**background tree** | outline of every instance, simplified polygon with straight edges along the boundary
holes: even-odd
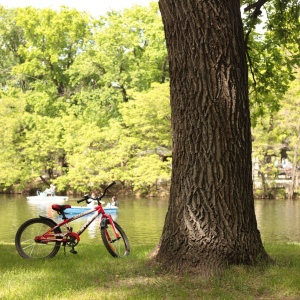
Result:
[[[170,179],[170,162],[168,158],[171,154],[170,116],[169,97],[169,87],[165,84],[154,84],[150,91],[140,93],[129,90],[128,93],[132,99],[127,102],[119,104],[120,117],[118,119],[112,118],[107,126],[100,129],[92,119],[88,124],[71,115],[64,119],[64,148],[66,152],[66,158],[69,164],[68,173],[56,180],[58,187],[67,185],[76,190],[85,190],[88,185],[96,187],[112,179],[119,180],[135,190],[139,189],[143,192],[155,192],[152,188],[156,180]]]
[[[171,154],[169,122],[169,111],[167,107],[167,89],[163,83],[169,81],[167,55],[162,22],[157,3],[153,3],[148,7],[135,6],[120,12],[112,11],[97,20],[86,14],[63,7],[60,11],[38,10],[33,8],[6,10],[2,7],[0,11],[1,49],[1,99],[0,103],[1,119],[0,135],[7,138],[0,145],[1,154],[7,161],[0,170],[1,188],[16,184],[20,187],[27,186],[41,174],[58,175],[57,184],[60,190],[71,188],[80,192],[88,185],[103,183],[110,178],[118,178],[131,187],[150,192],[156,181],[169,177],[169,158]],[[288,81],[293,77],[291,63],[295,64],[298,53],[298,23],[293,26],[291,21],[297,13],[297,1],[284,1],[284,14],[274,14],[274,7],[279,8],[278,1],[273,0],[276,5],[270,5],[265,1],[242,3],[248,5],[244,24],[250,68],[250,95],[253,125],[260,116],[276,112]],[[272,20],[273,27],[267,26],[264,36],[253,32],[259,21],[253,17],[262,6],[266,7],[268,20]],[[281,31],[278,35],[273,29],[279,30],[289,24],[289,35]],[[13,163],[8,171],[5,167],[8,162]],[[284,41],[284,47],[278,45]],[[277,19],[282,15],[282,20]]]
[[[252,131],[253,137],[253,157],[260,166],[259,173],[261,177],[264,194],[267,195],[270,191],[270,187],[274,186],[275,179],[278,179],[278,175],[284,175],[286,179],[291,178],[291,180],[285,182],[286,188],[286,195],[291,199],[294,193],[299,187],[298,177],[300,136],[299,125],[299,85],[300,79],[299,72],[299,68],[294,69],[295,80],[290,85],[289,89],[281,100],[280,108],[278,112],[273,114],[257,118],[255,127]],[[284,169],[282,165],[282,160],[287,158],[290,162],[293,168]],[[274,165],[276,160],[278,165]]]
[[[17,174],[1,186],[10,186],[17,182],[22,182],[22,188],[44,173],[52,179],[60,175],[57,185],[58,190],[69,188],[79,191],[92,184],[101,184],[114,176],[112,169],[124,168],[124,162],[121,157],[129,156],[131,163],[126,164],[126,173],[118,172],[124,181],[131,176],[129,186],[133,183],[131,174],[135,174],[135,188],[142,187],[146,189],[159,178],[169,176],[166,162],[162,162],[160,155],[155,152],[157,148],[166,147],[165,140],[157,139],[146,146],[141,134],[135,138],[138,133],[132,124],[123,121],[125,106],[121,107],[121,103],[129,103],[128,112],[143,109],[140,113],[159,117],[160,107],[165,101],[163,97],[151,96],[157,102],[158,112],[153,111],[154,105],[139,105],[137,110],[129,101],[141,96],[134,94],[134,89],[138,91],[149,90],[153,81],[163,82],[167,78],[166,53],[161,19],[157,4],[146,8],[137,6],[121,13],[111,12],[97,21],[86,15],[62,6],[61,11],[41,10],[29,7],[15,10],[2,10],[1,28],[2,32],[2,49],[7,58],[3,60],[2,72],[8,66],[12,80],[3,76],[3,83],[1,109],[6,110],[8,105],[12,105],[12,111],[7,114],[3,113],[3,124],[9,123],[0,129],[2,136],[11,136],[2,146],[3,157],[13,158],[14,153],[19,153],[8,172]],[[120,165],[109,164],[104,169],[100,167],[108,162],[111,146],[108,127],[112,131],[111,124],[117,124],[116,128],[120,128],[118,139],[114,143],[115,153],[120,153]],[[143,137],[150,135],[151,126],[159,128],[167,126],[168,140],[167,151],[170,152],[170,138],[169,125],[162,116],[160,124],[153,119],[153,125],[148,124]],[[141,120],[136,122],[143,128],[147,120]],[[4,174],[9,169],[3,169],[0,174],[4,178],[9,178]],[[127,140],[122,141],[122,135],[126,132]],[[149,168],[150,163],[156,164],[156,168]],[[162,92],[157,86],[153,91]],[[131,148],[128,155],[124,152]],[[126,129],[124,123],[130,124]],[[169,109],[164,112],[169,115]],[[8,60],[9,56],[15,60]],[[6,128],[10,131],[2,132]]]
[[[281,162],[281,149],[285,146],[282,142],[282,137],[274,127],[274,116],[266,116],[260,117],[256,120],[256,126],[252,130],[253,143],[252,144],[253,149],[252,152],[252,156],[254,168],[253,173],[254,179],[258,185],[255,187],[256,195],[263,198],[267,198],[272,197],[271,192],[271,188],[274,187],[275,179],[277,179],[279,174],[279,169],[278,168]],[[277,168],[275,161],[279,162]],[[260,194],[259,190],[262,190],[262,193]]]
[[[159,0],[163,20],[170,63],[170,78],[173,140],[172,175],[169,207],[156,260],[169,269],[183,270],[190,269],[205,273],[213,273],[231,264],[252,264],[269,258],[263,247],[255,216],[253,194],[251,162],[251,141],[246,54],[240,8],[240,1],[221,1],[209,2],[201,0],[188,0],[183,3],[171,0]]]
[[[89,40],[90,35],[89,20],[87,16],[74,9],[72,10],[62,7],[60,12],[49,9],[43,9],[41,10],[29,7],[22,9],[18,9],[17,18],[17,25],[23,29],[26,40],[25,45],[20,46],[17,53],[23,58],[24,62],[14,67],[14,72],[29,82],[28,89],[37,88],[43,86],[55,87],[57,92],[57,96],[69,95],[70,91],[69,77],[67,71],[74,62],[77,55],[84,50],[85,42]]]
[[[13,9],[7,10],[2,6],[0,4],[0,13],[1,17],[0,28],[0,70],[1,68],[0,82],[2,87],[13,86],[18,86],[24,82],[19,82],[12,72],[12,68],[17,65],[23,62],[23,58],[19,55],[18,51],[20,46],[24,45],[25,41],[24,33],[22,28],[17,26],[16,21],[17,9]]]
[[[300,79],[300,72],[298,68],[295,73],[296,73],[296,78],[297,80],[292,83],[289,89],[284,97],[282,101],[282,107],[278,113],[274,118],[274,133],[281,138],[282,144],[286,146],[288,150],[288,157],[287,157],[292,164],[292,168],[288,174],[292,179],[289,185],[288,192],[288,198],[292,199],[295,191],[298,187],[298,183],[297,176],[299,164],[300,133],[300,120],[299,116],[300,114],[299,107],[300,98],[299,100],[300,93],[300,89],[299,85]]]
[[[107,156],[107,160],[111,165],[111,173],[117,178],[132,185],[134,190],[140,190],[148,193],[153,190],[154,184],[157,180],[165,180],[170,178],[170,161],[172,150],[171,144],[170,123],[169,89],[167,84],[152,84],[152,88],[146,92],[129,92],[133,100],[120,104],[119,108],[121,115],[121,119],[119,122],[111,121],[109,128],[103,132],[105,140],[110,142],[106,151]]]
[[[257,117],[275,113],[279,110],[282,97],[287,90],[289,86],[290,81],[295,79],[293,72],[294,67],[299,64],[299,37],[298,33],[300,28],[299,17],[299,0],[286,1],[278,0],[271,0],[253,1],[243,0],[241,2],[244,15],[244,21],[245,41],[247,45],[246,51],[249,68],[249,88],[252,125],[255,126]]]
[[[167,51],[166,52],[163,28],[157,5],[154,3],[148,7],[135,6],[120,12],[112,11],[95,22],[95,27],[94,42],[90,44],[89,48],[79,56],[74,64],[69,71],[73,84],[85,86],[85,93],[78,94],[72,97],[73,101],[86,103],[90,115],[91,111],[97,115],[99,120],[99,126],[111,118],[115,118],[119,116],[118,111],[118,104],[130,100],[129,90],[132,89],[139,91],[148,90],[153,82],[158,82],[162,83],[168,79],[168,68],[166,62]],[[110,109],[101,109],[105,107]]]
[[[0,166],[0,186],[5,189],[14,184],[16,185],[16,190],[24,188],[24,184],[30,175],[31,171],[28,165],[20,160],[19,149],[14,145],[17,143],[20,126],[20,122],[19,117],[24,110],[25,102],[21,100],[17,102],[16,101],[15,95],[2,96],[0,102],[0,151],[1,155]],[[23,182],[21,178],[26,178]]]

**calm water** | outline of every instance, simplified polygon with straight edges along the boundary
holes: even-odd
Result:
[[[125,231],[131,243],[144,244],[152,245],[158,242],[160,237],[163,226],[168,203],[168,199],[145,199],[119,198],[119,209],[118,214],[112,217],[120,224]],[[264,242],[300,242],[300,201],[270,200],[255,200],[255,207],[258,225],[260,231]],[[33,204],[28,202],[25,196],[20,196],[0,195],[0,209],[1,221],[0,242],[4,242],[13,243],[15,234],[19,226],[25,221],[30,218],[37,217],[39,214],[48,216],[58,221],[57,214],[51,208],[51,204]],[[95,221],[81,236],[81,242],[87,243],[94,242],[94,239],[100,239],[99,222]],[[87,218],[83,218],[72,223],[75,231],[79,229],[85,222]],[[67,203],[74,205],[78,205],[75,200],[70,199]]]
[[[119,223],[126,233],[131,244],[137,243],[153,245],[159,241],[163,226],[168,203],[168,199],[146,199],[118,198],[119,209],[116,215],[112,215],[115,221]],[[25,196],[20,196],[0,195],[0,211],[1,219],[0,242],[14,242],[14,237],[17,230],[22,223],[31,218],[37,217],[41,215],[50,217],[58,222],[60,219],[56,212],[52,210],[51,203],[32,203],[28,201]],[[98,220],[95,220],[81,236],[81,241],[86,243],[93,242],[93,239],[97,238],[101,239]],[[75,232],[86,223],[88,217],[84,217],[71,223]],[[65,203],[78,206],[76,200],[71,199]],[[111,199],[104,199],[108,203]]]

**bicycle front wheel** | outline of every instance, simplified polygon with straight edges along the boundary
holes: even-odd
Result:
[[[49,242],[43,243],[39,242],[35,242],[35,237],[43,234],[47,232],[50,228],[55,227],[56,223],[50,219],[36,218],[27,221],[22,225],[21,225],[16,234],[15,239],[15,245],[18,252],[21,257],[28,259],[36,259],[52,257],[56,255],[59,250],[60,246],[60,242]],[[56,228],[54,233],[59,233],[61,232],[60,228]]]
[[[130,251],[130,247],[128,239],[125,233],[121,227],[118,223],[114,222],[114,225],[116,229],[116,231],[119,235],[119,238],[117,239],[114,231],[111,224],[110,225],[109,220],[106,220],[106,225],[101,227],[101,236],[104,244],[109,253],[114,257],[124,257],[129,255]]]

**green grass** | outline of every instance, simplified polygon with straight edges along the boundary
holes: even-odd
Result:
[[[172,274],[164,274],[156,267],[147,264],[147,256],[153,247],[132,245],[132,253],[127,259],[116,259],[110,256],[100,241],[94,245],[81,243],[77,248],[78,254],[74,255],[67,250],[65,255],[62,247],[55,258],[40,261],[34,260],[24,260],[17,253],[13,244],[0,244],[0,299],[19,299],[67,300],[122,299],[242,299],[287,299],[291,300],[300,299],[300,245],[290,244],[271,244],[265,245],[267,252],[277,263],[267,267],[259,267],[251,268],[243,266],[234,266],[224,272],[222,276],[210,278],[204,278],[197,275],[186,275],[180,276]]]

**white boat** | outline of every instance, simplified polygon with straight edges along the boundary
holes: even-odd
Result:
[[[45,203],[49,202],[58,203],[64,202],[68,200],[68,196],[48,196],[41,193],[40,195],[36,196],[30,196],[26,197],[28,201],[38,203]]]

